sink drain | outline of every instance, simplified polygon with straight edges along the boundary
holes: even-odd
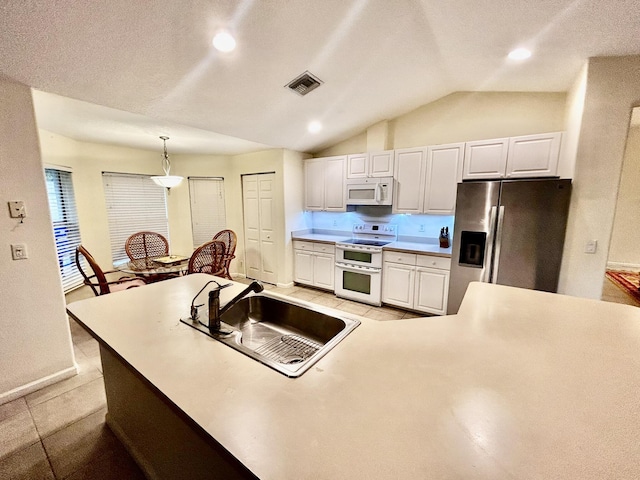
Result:
[[[299,363],[304,361],[318,351],[323,346],[320,344],[296,335],[284,335],[275,338],[256,349],[255,353],[259,354],[270,360],[284,364],[290,364]]]

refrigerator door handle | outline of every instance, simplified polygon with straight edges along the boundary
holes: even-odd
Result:
[[[491,283],[497,283],[500,256],[501,244],[501,240],[503,228],[504,215],[505,207],[500,205],[499,210],[497,224],[494,259],[491,277]]]
[[[491,262],[493,249],[494,237],[495,226],[497,210],[497,206],[492,206],[490,212],[490,217],[488,229],[489,233],[487,239],[485,257],[485,265],[481,280],[479,281],[487,283],[491,281]]]

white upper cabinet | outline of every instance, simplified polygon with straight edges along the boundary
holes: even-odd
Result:
[[[496,139],[467,142],[465,149],[464,171],[463,176],[464,179],[481,179],[502,178],[505,176],[509,138],[501,138]]]
[[[352,154],[347,157],[347,178],[390,177],[394,175],[394,150],[387,151],[357,154]]]
[[[336,157],[317,158],[306,160],[304,165],[305,177],[305,209],[316,211],[346,211],[345,190],[345,178],[346,156],[334,156]]]
[[[533,177],[556,176],[559,158],[561,139],[561,132],[513,137],[510,138],[506,168],[506,177],[511,178]]]
[[[395,167],[395,177],[393,213],[399,213],[452,215],[455,209],[457,184],[461,180],[464,154],[464,143],[457,143],[423,148],[415,148],[396,150]]]
[[[417,148],[408,148],[395,150],[394,171],[395,182],[393,195],[394,195],[392,211],[395,213],[422,213],[425,182],[426,154],[427,149],[423,147]]]
[[[514,178],[557,176],[557,172],[562,132],[547,133],[470,142],[466,142],[463,179],[467,180],[478,179]]]
[[[465,144],[461,143],[451,144],[428,147],[427,151],[426,174],[426,186],[424,192],[423,214],[453,215],[455,211],[457,188],[457,183],[462,181],[462,174]]]

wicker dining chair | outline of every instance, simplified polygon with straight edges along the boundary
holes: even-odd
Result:
[[[155,257],[164,256],[169,254],[169,245],[167,239],[159,233],[147,231],[142,231],[133,234],[125,241],[125,250],[129,258],[133,260],[150,257]]]
[[[118,272],[117,270],[103,271],[94,258],[87,250],[84,246],[80,245],[76,248],[75,262],[78,269],[84,280],[83,283],[91,288],[93,292],[96,296],[105,295],[113,292],[141,286],[147,283],[144,279],[129,277],[122,277],[117,280],[108,280],[106,275]],[[81,258],[82,256],[93,272],[93,275],[88,275],[83,268]]]
[[[212,239],[215,240],[224,242],[225,246],[224,274],[223,276],[228,279],[232,280],[229,269],[231,261],[236,257],[234,255],[237,243],[237,237],[234,231],[226,229],[217,233]]]
[[[225,251],[226,247],[224,243],[220,241],[210,241],[198,247],[192,255],[189,261],[187,274],[198,273],[206,273],[224,278],[225,266]]]

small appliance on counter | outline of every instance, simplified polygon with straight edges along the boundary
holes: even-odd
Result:
[[[346,298],[377,306],[381,306],[382,274],[382,247],[397,240],[397,225],[370,223],[354,224],[352,231],[352,239],[342,242],[336,243],[335,288],[335,292],[338,297]]]

